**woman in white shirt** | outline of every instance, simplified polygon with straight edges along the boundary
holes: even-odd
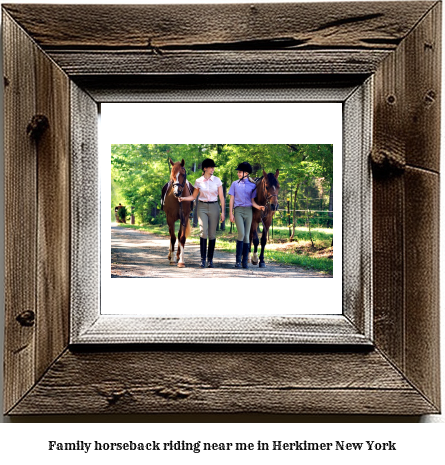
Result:
[[[207,261],[207,267],[213,268],[213,257],[216,240],[216,229],[219,221],[223,222],[225,219],[225,203],[221,180],[217,177],[213,175],[215,168],[215,162],[211,159],[205,159],[202,163],[202,167],[203,175],[195,181],[193,195],[186,197],[179,198],[178,201],[190,201],[195,200],[199,193],[199,198],[197,211],[197,215],[200,227],[200,242],[201,264],[202,269],[206,266],[207,238],[209,239]],[[218,196],[221,204],[221,215],[218,203]]]

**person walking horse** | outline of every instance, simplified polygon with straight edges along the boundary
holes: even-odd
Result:
[[[207,256],[207,267],[213,268],[213,258],[216,241],[216,230],[219,219],[222,223],[225,219],[225,203],[221,180],[217,177],[213,175],[215,168],[215,162],[211,159],[207,158],[202,163],[202,167],[203,175],[195,181],[193,195],[178,200],[181,201],[190,201],[195,200],[199,193],[199,198],[197,211],[197,215],[200,228],[200,242],[201,266],[203,269],[206,265],[206,254]],[[218,203],[218,196],[221,204],[221,219],[220,216],[220,209]],[[208,255],[207,252],[207,238],[208,240]]]
[[[265,206],[259,206],[254,199],[257,195],[256,190],[256,184],[250,181],[249,176],[252,172],[252,166],[247,162],[243,162],[238,165],[236,169],[239,180],[233,182],[229,190],[230,200],[229,208],[230,216],[230,221],[236,223],[238,234],[236,246],[236,261],[235,268],[240,268],[242,263],[242,268],[248,268],[248,256],[250,245],[250,232],[252,220],[252,206],[260,210],[264,210]]]

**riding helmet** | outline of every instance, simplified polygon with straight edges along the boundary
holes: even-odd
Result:
[[[252,166],[247,162],[241,162],[236,169],[238,171],[246,172],[250,174],[252,173]]]
[[[202,169],[210,167],[214,167],[216,166],[213,160],[209,158],[206,158],[202,163]]]

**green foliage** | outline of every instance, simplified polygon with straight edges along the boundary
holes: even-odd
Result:
[[[241,161],[248,161],[254,168],[253,176],[261,176],[264,170],[271,173],[280,170],[279,179],[281,186],[279,203],[283,206],[287,204],[287,199],[296,188],[297,184],[304,182],[307,186],[314,185],[314,179],[318,180],[319,187],[312,187],[316,192],[323,191],[329,192],[333,176],[333,144],[156,144],[120,144],[111,146],[112,204],[112,208],[120,202],[133,206],[137,223],[149,223],[154,217],[156,222],[162,222],[162,217],[158,218],[162,187],[170,179],[170,160],[177,161],[184,159],[188,180],[193,184],[196,179],[202,175],[201,164],[205,158],[212,158],[216,165],[215,175],[222,179],[223,185],[227,193],[232,181],[237,179],[235,168]],[[158,214],[154,214],[157,208]]]
[[[331,274],[333,273],[333,260],[328,258],[321,258],[319,257],[315,258],[304,254],[300,255],[290,254],[286,252],[274,251],[266,249],[264,254],[266,262],[269,261],[302,267],[303,268],[321,271]]]

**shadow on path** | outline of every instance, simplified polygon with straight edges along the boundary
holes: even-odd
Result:
[[[111,225],[111,277],[154,278],[189,278],[193,277],[206,278],[220,277],[233,278],[275,278],[279,277],[290,278],[319,277],[332,277],[320,272],[308,270],[292,266],[273,263],[266,263],[266,268],[261,268],[250,264],[247,270],[234,268],[235,258],[234,253],[215,250],[213,262],[216,268],[203,270],[200,266],[200,258],[199,245],[186,242],[184,259],[187,268],[180,268],[170,265],[167,259],[170,239],[166,237],[157,236],[152,233]]]

